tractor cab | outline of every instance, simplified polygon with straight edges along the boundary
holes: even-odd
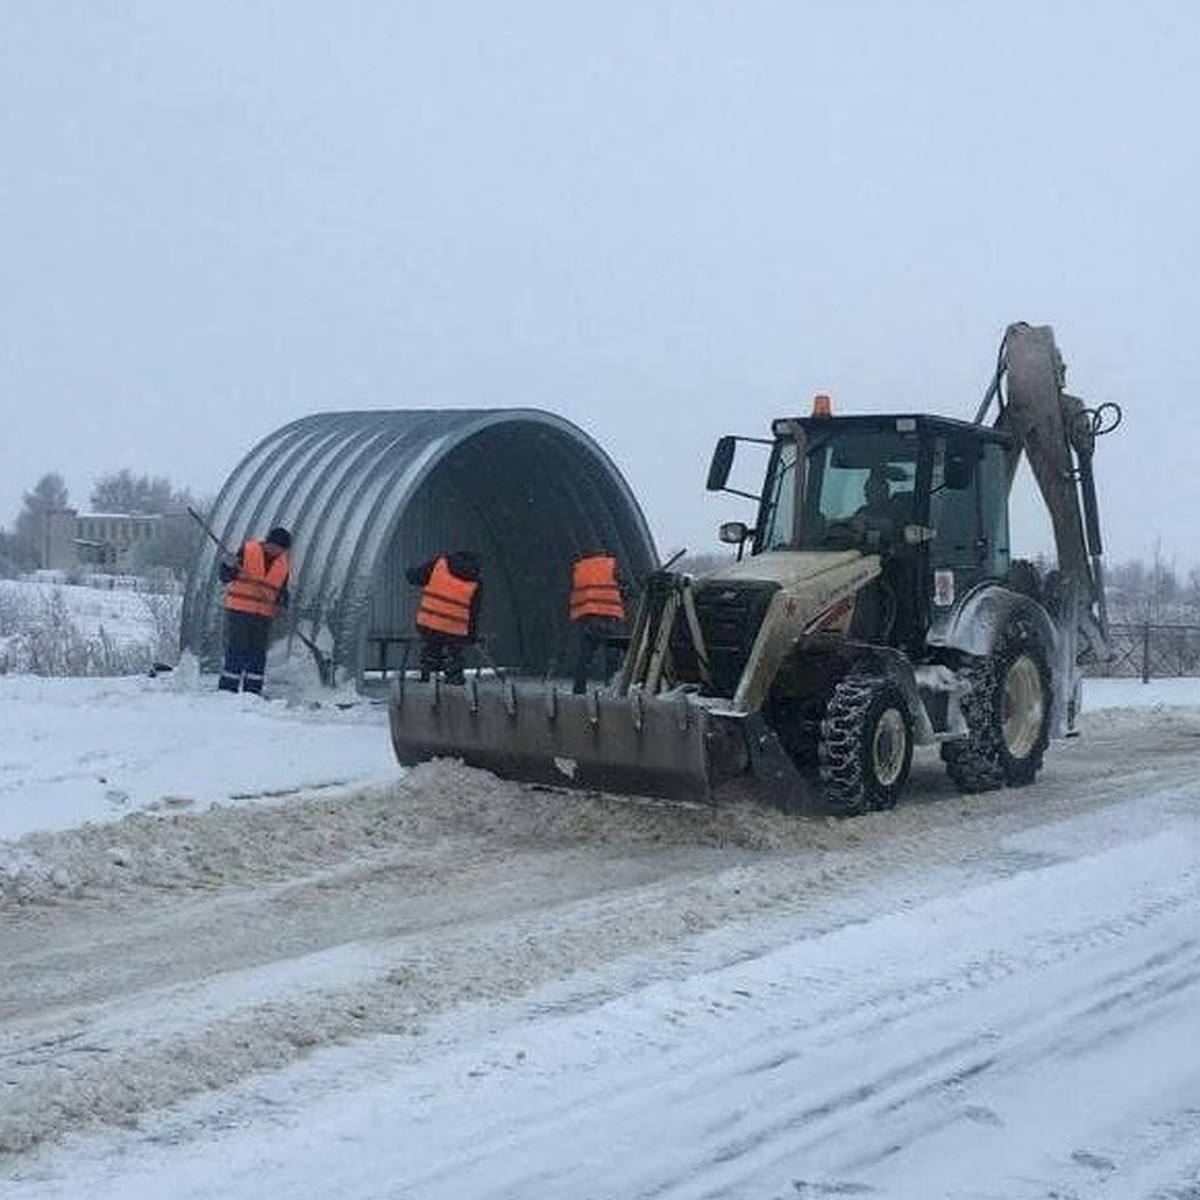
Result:
[[[777,419],[754,528],[735,522],[722,527],[722,538],[757,556],[778,552],[855,550],[880,557],[879,584],[861,600],[858,632],[913,650],[924,641],[929,630],[945,620],[959,598],[983,580],[1003,580],[1009,571],[1008,490],[1009,435],[987,427],[925,415],[819,416]],[[719,440],[708,482],[710,491],[725,488],[737,438]]]

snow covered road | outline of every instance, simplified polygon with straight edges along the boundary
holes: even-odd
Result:
[[[441,763],[415,770],[393,787],[204,811],[142,815],[14,842],[28,868],[0,896],[0,1197],[396,1197],[1191,1196],[1200,1180],[1200,722],[1200,709],[1148,709],[1092,713],[1079,740],[1055,747],[1035,788],[964,799],[952,793],[934,756],[917,762],[913,800],[896,811],[850,822],[800,822],[749,808],[720,812],[534,791]]]

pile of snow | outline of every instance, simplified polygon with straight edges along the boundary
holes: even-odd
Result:
[[[29,895],[73,889],[98,871],[92,852],[85,872],[61,842],[52,856],[41,852],[34,837],[135,818],[197,815],[215,807],[236,808],[363,794],[393,785],[405,774],[394,760],[385,705],[343,688],[322,687],[310,656],[302,648],[288,659],[281,643],[267,666],[268,697],[222,693],[189,654],[169,673],[110,679],[46,679],[27,676],[0,679],[0,890]],[[1120,733],[1127,723],[1144,721],[1134,711],[1159,707],[1168,721],[1173,708],[1200,707],[1200,680],[1177,679],[1143,683],[1099,678],[1085,683],[1085,718],[1092,733]],[[136,873],[152,876],[181,871],[188,847],[169,849],[170,835],[127,822],[126,834],[105,834],[99,853],[105,873],[127,879],[136,859]],[[465,822],[494,819],[485,813],[472,814],[472,787],[453,773],[433,778],[437,765],[421,769],[432,791],[458,794],[455,806]],[[602,837],[614,814],[579,805],[567,810],[556,800],[532,820],[545,822],[570,810],[575,821],[593,820],[592,837]],[[722,827],[710,831],[716,839],[748,845],[773,840],[778,830]],[[647,804],[626,810],[619,823],[631,837],[639,820],[653,830],[653,810]],[[155,836],[165,839],[154,851]]]

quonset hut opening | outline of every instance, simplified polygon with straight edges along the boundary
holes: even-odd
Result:
[[[400,664],[404,640],[412,635],[416,591],[404,578],[405,567],[446,549],[473,548],[481,557],[485,590],[481,622],[492,659],[523,674],[542,674],[565,667],[569,565],[575,555],[597,544],[608,547],[631,577],[642,576],[654,567],[656,555],[649,529],[630,488],[605,452],[579,428],[550,412],[527,410],[413,410],[314,414],[282,427],[255,446],[229,475],[208,516],[213,530],[231,549],[279,524],[293,532],[291,611],[278,623],[280,635],[294,622],[302,635],[332,642],[332,661],[361,687]],[[221,657],[223,610],[218,549],[207,538],[184,599],[180,644],[213,670]]]

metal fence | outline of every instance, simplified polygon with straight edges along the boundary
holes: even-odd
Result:
[[[1110,635],[1113,657],[1108,663],[1089,667],[1086,672],[1090,676],[1140,678],[1144,681],[1154,678],[1200,676],[1200,625],[1142,623],[1115,623],[1110,625]]]

